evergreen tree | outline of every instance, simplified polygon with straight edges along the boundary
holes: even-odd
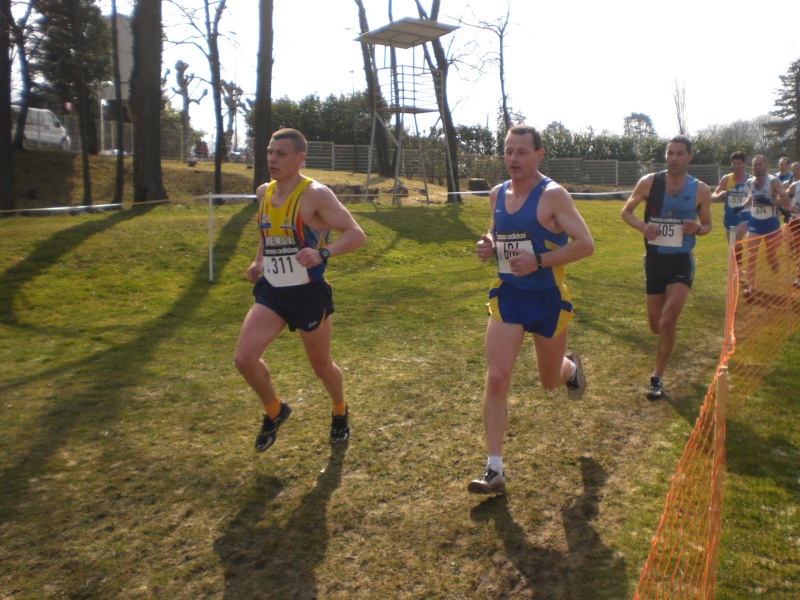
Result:
[[[770,113],[779,119],[770,125],[779,139],[786,144],[787,149],[791,149],[791,154],[796,158],[800,157],[800,58],[791,63],[785,75],[781,75],[782,89],[778,90],[778,98],[775,102],[777,109]]]
[[[98,151],[94,124],[99,112],[99,90],[113,75],[111,57],[111,29],[93,0],[38,0],[35,5],[41,17],[37,23],[37,35],[40,40],[32,40],[36,45],[31,60],[32,71],[40,76],[34,95],[36,104],[58,110],[68,101],[76,105],[79,111],[85,111],[86,141],[82,140],[91,154]]]

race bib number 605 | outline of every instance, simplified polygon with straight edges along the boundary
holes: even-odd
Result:
[[[656,225],[658,229],[657,238],[648,242],[652,245],[670,247],[681,247],[683,243],[682,219],[678,218],[673,218],[651,217],[649,222]]]
[[[511,268],[508,260],[515,255],[509,250],[520,250],[533,255],[534,251],[530,235],[527,231],[522,231],[518,232],[505,232],[496,234],[496,249],[499,273],[512,273]]]

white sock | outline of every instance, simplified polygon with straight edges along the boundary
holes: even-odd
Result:
[[[570,363],[572,368],[571,373],[568,379],[568,381],[570,381],[574,378],[577,373],[577,365],[573,360],[569,359],[567,359]]]
[[[501,456],[488,456],[487,467],[495,472],[503,475],[503,465]]]

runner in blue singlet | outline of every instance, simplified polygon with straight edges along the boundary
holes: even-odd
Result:
[[[666,153],[667,171],[644,176],[637,184],[622,210],[621,217],[628,224],[644,234],[646,248],[645,267],[648,321],[651,331],[659,336],[654,367],[646,394],[647,399],[654,400],[664,397],[663,375],[675,344],[677,320],[689,295],[694,276],[694,261],[692,251],[697,235],[707,235],[711,229],[711,192],[707,185],[688,175],[688,166],[693,157],[691,139],[679,134],[668,142]],[[644,220],[637,217],[633,210],[641,203],[645,203]]]
[[[503,440],[508,416],[508,395],[513,370],[527,331],[532,334],[540,382],[546,390],[566,384],[569,399],[579,400],[585,391],[586,383],[580,358],[577,353],[567,351],[567,325],[573,313],[571,300],[565,284],[565,265],[591,255],[594,249],[594,242],[569,193],[562,187],[540,173],[538,166],[544,154],[541,135],[535,128],[524,125],[511,127],[505,141],[505,165],[511,180],[495,187],[489,194],[492,217],[488,232],[475,245],[480,261],[497,260],[498,278],[489,291],[489,317],[486,331],[485,352],[488,365],[483,402],[483,416],[488,458],[484,474],[467,484],[470,493],[504,494],[506,482],[502,459]]]

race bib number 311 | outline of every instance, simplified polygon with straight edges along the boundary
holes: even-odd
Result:
[[[668,247],[681,247],[683,243],[683,239],[682,220],[678,218],[673,218],[651,217],[649,222],[656,225],[658,229],[657,238],[648,242],[652,245]]]
[[[309,280],[308,270],[297,262],[296,257],[298,250],[294,244],[279,246],[265,246],[263,253],[263,273],[266,280],[274,287],[286,287],[307,284]]]
[[[505,232],[496,234],[496,249],[499,273],[512,273],[508,260],[515,255],[509,250],[520,250],[533,255],[534,251],[530,235],[527,231],[521,231],[519,232]]]

